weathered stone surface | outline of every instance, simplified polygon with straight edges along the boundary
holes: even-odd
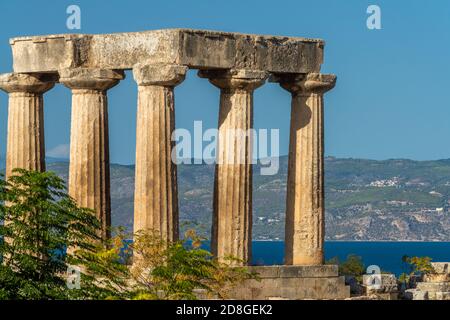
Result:
[[[399,296],[400,296],[399,292],[392,291],[394,292],[383,292],[372,294],[375,295],[378,299],[379,300],[399,300]]]
[[[380,280],[380,284],[375,287],[373,283],[374,279],[374,275],[368,275],[363,275],[363,286],[365,290],[366,295],[370,295],[375,293],[379,294],[380,293],[398,293],[398,285],[396,276],[393,274],[387,274],[375,275],[378,279],[376,281]]]
[[[240,261],[228,261],[234,264],[248,264],[251,258],[252,222],[252,139],[250,130],[253,126],[253,91],[264,83],[267,76],[266,72],[259,72],[240,70],[233,70],[226,72],[199,72],[200,77],[207,77],[211,83],[221,89],[220,100],[219,122],[218,127],[219,131],[215,177],[212,232],[211,245],[212,252],[221,260],[231,255]]]
[[[439,273],[435,274],[425,274],[423,277],[424,282],[437,283],[450,281],[450,274],[444,273]]]
[[[131,69],[135,65],[140,63],[185,65],[191,68],[206,69],[221,68],[226,69],[230,68],[264,70],[271,72],[292,73],[299,73],[318,72],[323,59],[323,50],[324,44],[323,40],[289,37],[257,35],[186,29],[167,29],[140,32],[94,35],[69,34],[14,38],[10,40],[13,52],[14,64],[14,72],[55,72],[61,69],[79,67],[105,69]]]
[[[440,291],[443,292],[450,291],[450,282],[433,283],[425,282],[421,282],[417,284],[417,289],[421,291],[427,291],[436,292]]]
[[[56,77],[52,75],[42,74],[31,74],[9,73],[4,74],[0,74],[0,89],[8,93],[29,93],[42,94],[54,87],[55,82],[58,81]]]
[[[409,289],[405,291],[404,295],[405,299],[410,300],[428,300],[428,292],[426,291],[422,291],[415,289]]]
[[[430,288],[433,290],[428,291],[417,289],[410,289],[406,290],[404,294],[404,298],[408,300],[450,300],[450,291],[434,291],[439,289],[438,288]]]
[[[432,265],[434,272],[429,274],[425,274],[423,278],[424,282],[417,282],[415,289],[405,291],[405,296],[407,299],[420,300],[450,300],[450,290],[449,269],[450,263],[446,262],[433,262]]]
[[[432,262],[431,264],[434,270],[434,273],[437,274],[450,274],[450,262]]]
[[[77,204],[94,210],[101,224],[100,236],[105,239],[110,236],[111,219],[110,198],[109,141],[108,134],[108,114],[106,90],[117,84],[119,79],[123,79],[123,73],[106,70],[97,70],[75,69],[61,72],[60,82],[72,89],[72,101],[70,155],[69,180],[69,194],[76,200]]]
[[[43,75],[34,75],[10,73],[0,75],[0,89],[9,93],[8,120],[7,148],[6,163],[6,177],[11,176],[13,169],[18,168],[40,171],[45,171],[45,154],[44,131],[44,110],[43,93],[51,89],[54,85],[56,79]]]
[[[176,65],[159,64],[157,65],[136,65],[133,69],[133,75],[136,82],[139,86],[144,86],[153,85],[162,86],[173,87],[181,83],[185,79],[186,73],[188,69],[186,66]]]
[[[101,91],[109,89],[118,84],[120,80],[124,79],[124,75],[123,71],[119,71],[99,69],[73,68],[68,69],[63,69],[59,71],[60,78],[60,82],[66,86],[72,89],[80,90],[84,89],[89,90],[96,90]]]
[[[350,297],[350,288],[346,286],[344,278],[337,275],[337,266],[330,266],[276,266],[250,267],[250,270],[259,273],[259,280],[247,280],[230,290],[229,295],[232,299],[262,300],[275,298],[280,299],[345,299]]]
[[[136,67],[133,71],[134,77],[138,85],[138,102],[136,136],[135,197],[134,218],[134,232],[154,230],[166,241],[177,241],[179,232],[178,219],[177,173],[176,165],[172,160],[172,152],[176,143],[170,139],[175,126],[174,86],[183,81],[187,70],[185,66],[171,65],[149,65]]]
[[[446,291],[448,292],[436,292],[435,295],[435,300],[450,300],[450,291]]]
[[[324,254],[323,250],[324,238],[324,177],[323,160],[324,155],[323,144],[323,94],[334,87],[336,79],[334,75],[310,74],[306,76],[294,76],[288,75],[273,77],[271,81],[277,81],[284,88],[292,93],[292,98],[289,153],[286,212],[285,249],[285,258],[286,264],[303,265],[319,265],[324,263]]]
[[[368,300],[386,300],[381,298],[378,295],[374,294],[373,294],[369,296],[363,296],[365,295],[359,296],[353,296],[349,298],[344,299],[346,300],[353,300],[357,301]]]
[[[260,277],[269,278],[281,278],[312,277],[316,278],[329,277],[338,277],[338,265],[312,265],[310,266],[252,266],[248,267],[250,271],[258,273]]]

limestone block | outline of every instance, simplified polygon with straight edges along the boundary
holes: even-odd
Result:
[[[0,89],[8,93],[29,93],[40,94],[44,93],[54,87],[54,85],[57,79],[53,75],[39,74],[30,74],[8,73],[0,74]]]
[[[450,274],[450,262],[432,262],[431,264],[436,274]]]
[[[186,73],[188,69],[186,66],[176,65],[169,65],[165,64],[159,65],[151,64],[153,65],[138,65],[134,66],[133,71],[133,75],[136,82],[141,86],[155,85],[164,86],[175,86],[181,83],[185,78]]]
[[[316,278],[329,277],[333,277],[338,276],[338,265],[319,265],[315,266],[288,266],[280,268],[280,277],[309,277]]]
[[[384,292],[382,293],[378,293],[372,294],[369,296],[373,296],[377,297],[377,300],[398,300],[399,298],[399,293],[397,292]]]
[[[450,300],[450,292],[436,292],[435,295],[435,300]]]
[[[344,299],[350,297],[350,288],[345,285],[344,277],[337,276],[337,271],[335,266],[266,266],[264,267],[248,267],[252,271],[259,271],[259,280],[247,280],[240,284],[231,291],[231,297],[235,299],[247,299],[248,295],[247,289],[252,291],[251,299],[268,299],[275,297],[282,299]],[[313,270],[318,270],[318,274],[314,274]],[[303,271],[298,271],[301,269],[306,269]],[[287,269],[287,271],[282,270]]]
[[[374,279],[374,275],[363,275],[363,286],[365,289],[367,295],[374,293],[383,293],[398,292],[398,286],[397,279],[394,274],[382,274],[380,275],[375,275],[375,277],[380,277],[381,282],[379,286],[373,283]]]
[[[305,277],[313,277],[311,278],[320,277],[331,277],[338,276],[338,265],[312,265],[310,266],[253,266],[249,267],[250,271],[258,273],[259,277],[264,278],[275,278],[282,277],[286,278]]]
[[[124,71],[118,71],[106,69],[99,69],[77,68],[70,68],[68,69],[63,69],[59,70],[60,77],[59,81],[69,88],[77,90],[94,90],[103,91],[111,88],[118,84],[120,80],[124,80],[125,76]]]
[[[432,283],[446,282],[450,281],[450,263],[448,262],[432,262],[431,264],[434,270],[434,272],[427,274],[424,275],[423,280],[426,282],[434,282]]]
[[[10,42],[13,53],[13,67],[16,72],[54,72],[67,68],[132,69],[137,63],[168,64],[177,64],[200,69],[211,69],[215,68],[228,69],[232,68],[265,70],[270,72],[291,73],[301,73],[318,72],[323,61],[323,52],[324,44],[323,40],[292,37],[242,34],[203,30],[181,29],[165,29],[140,32],[93,35],[73,34],[67,34],[12,38]]]
[[[438,274],[426,274],[423,276],[423,280],[426,282],[437,283],[441,282],[445,282],[450,281],[450,274],[444,273],[440,273]]]
[[[432,282],[421,282],[417,284],[417,289],[421,291],[438,292],[445,292],[450,291],[450,282],[430,283]]]
[[[428,300],[428,293],[427,291],[423,291],[416,289],[409,289],[404,292],[405,299],[412,300]]]

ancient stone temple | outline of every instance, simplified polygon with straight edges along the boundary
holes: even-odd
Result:
[[[248,281],[234,291],[233,297],[246,299],[285,298],[346,298],[350,292],[337,272],[337,266],[324,265],[324,252],[323,99],[324,93],[335,86],[336,76],[320,73],[324,49],[323,40],[181,29],[170,29],[143,32],[94,35],[70,34],[14,38],[10,42],[13,54],[13,73],[0,75],[0,88],[9,93],[7,177],[15,167],[45,171],[44,150],[44,93],[60,82],[72,91],[69,192],[80,205],[94,209],[102,224],[101,235],[106,238],[111,223],[109,165],[108,110],[107,91],[124,79],[124,70],[132,70],[138,90],[134,219],[134,231],[151,229],[159,232],[164,239],[173,240],[178,238],[177,168],[170,158],[174,144],[170,136],[175,127],[175,105],[174,88],[184,80],[188,69],[199,69],[198,75],[220,89],[219,136],[215,176],[212,236],[212,252],[220,258],[231,255],[248,264],[251,258],[252,220],[252,185],[251,144],[248,138],[238,139],[222,133],[230,129],[250,129],[253,125],[253,93],[267,81],[277,82],[292,95],[286,223],[286,237],[285,266],[252,267],[260,273],[261,282]]]

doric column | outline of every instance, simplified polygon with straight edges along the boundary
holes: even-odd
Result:
[[[138,95],[136,143],[135,178],[134,221],[134,231],[152,231],[158,233],[163,240],[171,242],[177,240],[179,236],[177,181],[177,171],[176,166],[171,157],[172,151],[175,146],[175,141],[170,140],[175,127],[174,92],[174,87],[183,81],[188,68],[180,65],[143,65],[133,68],[134,77],[138,85]]]
[[[324,153],[323,108],[323,94],[334,87],[336,79],[336,75],[308,74],[309,75],[285,76],[278,79],[282,87],[292,93],[292,97],[289,152],[285,236],[285,263],[289,265],[319,265],[324,263],[324,193]]]
[[[8,123],[7,143],[6,166],[6,177],[11,176],[13,169],[18,168],[39,171],[45,171],[44,119],[43,110],[43,93],[47,91],[53,87],[56,80],[54,75],[9,73],[0,75],[0,88],[9,94]]]
[[[70,150],[69,185],[69,193],[76,201],[79,206],[86,207],[94,210],[101,224],[99,235],[104,239],[109,238],[111,222],[110,195],[110,176],[107,99],[106,91],[114,86],[124,77],[123,72],[109,70],[89,69],[68,69],[60,71],[60,82],[72,90],[72,102]]]
[[[220,99],[219,121],[218,126],[219,131],[215,177],[211,248],[213,253],[220,259],[231,256],[240,260],[230,264],[248,264],[251,259],[252,219],[252,146],[253,108],[253,91],[265,82],[267,74],[261,71],[241,70],[215,71],[199,71],[199,77],[208,78],[210,82],[221,90]]]

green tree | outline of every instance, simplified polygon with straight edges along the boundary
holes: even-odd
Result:
[[[222,262],[212,257],[211,253],[201,248],[201,244],[204,239],[200,238],[193,229],[185,232],[185,239],[170,243],[162,240],[158,233],[149,231],[134,234],[134,241],[128,245],[128,250],[124,253],[134,257],[133,266],[130,270],[128,283],[130,284],[128,294],[133,299],[165,299],[169,300],[182,299],[195,299],[199,298],[199,289],[203,289],[200,296],[209,297],[226,298],[235,284],[247,279],[257,279],[257,275],[249,272],[245,267],[231,266],[235,260],[231,257]],[[115,251],[115,255],[110,256],[114,261],[123,250],[119,249],[126,236],[118,234],[109,252]]]
[[[346,260],[342,262],[339,261],[338,257],[331,258],[331,259],[326,262],[326,264],[337,264],[339,267],[339,274],[347,276],[353,276],[357,278],[361,278],[361,277],[365,272],[365,266],[363,262],[361,257],[353,254],[349,254],[351,255],[348,255]]]
[[[0,221],[4,221],[0,226],[0,256],[2,260],[0,267],[0,299],[100,299],[120,296],[120,279],[112,281],[104,270],[104,261],[96,255],[101,244],[96,232],[100,226],[92,211],[78,207],[65,191],[64,182],[54,174],[49,172],[45,173],[16,169],[7,182],[0,178]],[[81,268],[79,289],[67,287],[67,270],[75,265]],[[120,264],[111,264],[115,271],[120,268]]]
[[[432,258],[428,257],[408,257],[406,261],[412,266],[412,273],[427,274],[432,273],[434,270],[431,264]]]
[[[422,276],[434,272],[434,268],[431,264],[432,258],[426,256],[424,257],[416,257],[418,256],[410,257],[406,255],[402,257],[403,268],[404,272],[400,275],[399,281],[405,285],[409,282],[412,276],[417,275]]]
[[[100,224],[91,210],[78,207],[65,191],[64,182],[54,174],[50,172],[43,173],[18,169],[7,181],[0,179],[0,221],[5,221],[0,226],[0,256],[2,260],[0,267],[0,299],[197,299],[196,289],[203,289],[205,295],[224,298],[233,285],[248,278],[258,278],[255,274],[248,272],[246,268],[229,266],[236,260],[231,257],[224,263],[214,259],[208,251],[201,249],[202,239],[192,230],[187,231],[185,240],[168,243],[162,241],[160,236],[149,231],[136,234],[132,243],[127,243],[128,236],[120,229],[112,239],[105,243],[98,236]],[[72,288],[67,285],[67,270],[74,266],[80,267],[79,288]],[[131,252],[135,258],[132,269],[130,265]]]

